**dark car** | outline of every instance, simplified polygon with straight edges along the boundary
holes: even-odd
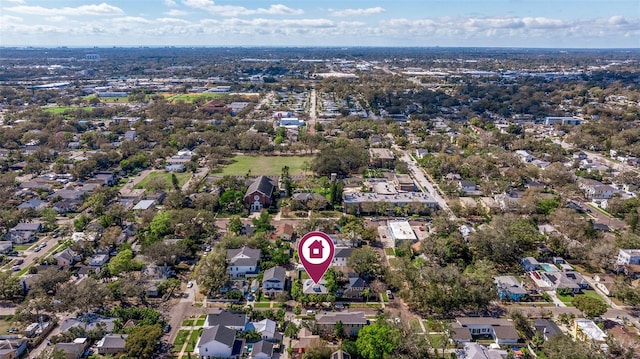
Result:
[[[163,332],[165,333],[169,333],[171,330],[171,325],[166,325],[165,327],[164,325]]]

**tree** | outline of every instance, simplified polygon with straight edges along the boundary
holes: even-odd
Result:
[[[256,232],[266,232],[272,229],[271,222],[271,215],[265,210],[263,210],[260,214],[258,218],[254,218],[252,221],[253,224]]]
[[[367,359],[379,359],[390,358],[390,356],[398,346],[400,339],[400,334],[398,330],[393,328],[382,318],[378,318],[375,322],[361,329],[356,340],[356,345],[362,358]]]
[[[379,276],[383,274],[383,268],[380,264],[378,253],[370,247],[364,247],[360,248],[357,248],[353,250],[347,261],[349,266],[357,273],[361,276],[366,279]]]
[[[114,257],[109,261],[108,266],[109,271],[113,275],[117,275],[124,272],[141,269],[143,264],[133,259],[133,253],[130,249],[126,249],[121,251]]]
[[[343,339],[345,335],[344,328],[342,321],[338,321],[335,325],[333,334],[336,338],[341,339]]]
[[[240,219],[240,217],[236,216],[230,218],[227,227],[228,231],[236,235],[239,235],[241,231],[242,227],[242,223]]]
[[[19,279],[17,276],[13,276],[11,271],[0,271],[0,298],[5,299],[12,300],[22,295],[22,287]]]
[[[156,214],[152,220],[149,227],[150,232],[153,237],[157,239],[161,238],[165,235],[170,233],[170,215],[168,211],[161,211]]]
[[[125,344],[125,348],[128,355],[132,358],[138,358],[143,359],[152,358],[158,341],[163,336],[162,327],[157,324],[155,325],[141,325],[134,328],[126,339]]]
[[[225,252],[219,248],[214,248],[207,257],[200,261],[195,271],[200,290],[203,294],[208,295],[218,291],[226,282],[228,278],[226,256]]]
[[[561,359],[603,359],[602,355],[598,354],[598,351],[591,346],[590,343],[574,340],[570,337],[565,335],[555,335],[548,339],[543,346],[543,351],[548,358]]]
[[[590,297],[583,295],[579,296],[575,296],[571,303],[578,309],[583,312],[584,316],[591,318],[598,317],[605,313],[608,308],[606,304],[601,300],[597,298]]]

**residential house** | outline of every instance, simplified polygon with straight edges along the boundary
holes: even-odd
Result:
[[[464,193],[476,191],[477,190],[477,186],[475,182],[474,181],[464,180],[460,180],[457,182],[457,186],[460,191]]]
[[[353,250],[353,248],[347,247],[336,247],[335,250],[334,257],[331,265],[335,267],[336,266],[346,266],[348,265],[347,261],[351,254]]]
[[[244,196],[244,203],[249,206],[251,212],[255,212],[260,211],[264,208],[269,207],[272,203],[272,197],[274,194],[274,190],[277,186],[272,180],[265,176],[260,176],[253,182],[249,186]]]
[[[294,353],[300,355],[304,353],[308,348],[312,348],[322,346],[326,343],[321,339],[319,335],[313,334],[309,328],[303,327],[299,331],[297,340],[293,340],[291,345]]]
[[[323,278],[317,283],[316,283],[311,279],[306,279],[303,283],[303,294],[326,294],[328,293],[328,289],[326,287],[326,282]]]
[[[595,286],[603,293],[608,296],[613,296],[614,291],[616,286],[615,285],[615,276],[606,274],[597,274],[593,276],[596,282]]]
[[[267,341],[262,340],[253,344],[251,355],[252,359],[272,359],[274,351],[274,347],[272,343]]]
[[[526,257],[520,260],[522,266],[525,271],[530,272],[540,269],[540,264],[535,258],[531,257]]]
[[[534,328],[536,332],[540,333],[545,341],[556,335],[563,335],[559,327],[553,322],[547,319],[538,318],[534,320]]]
[[[77,210],[78,206],[78,201],[69,199],[63,199],[53,203],[52,208],[59,214],[65,214],[70,212],[74,212]]]
[[[23,338],[16,338],[12,337],[10,338],[0,339],[0,359],[14,359],[21,358],[27,352],[27,348],[28,340]]]
[[[520,199],[524,196],[524,192],[511,189],[501,194],[498,194],[494,196],[495,201],[497,202],[501,210],[505,211],[509,211],[514,210],[518,208]]]
[[[502,359],[507,358],[507,351],[494,348],[488,348],[485,346],[478,343],[472,342],[464,343],[464,347],[461,351],[463,356],[460,358],[469,359]]]
[[[5,236],[5,238],[15,244],[19,244],[28,243],[36,240],[36,233],[42,232],[43,227],[42,223],[38,222],[30,222],[28,223],[22,222],[13,227],[9,231]]]
[[[640,249],[619,249],[619,252],[616,264],[621,266],[628,265],[640,265]]]
[[[348,281],[345,285],[343,289],[338,292],[338,297],[350,299],[359,299],[363,298],[364,293],[365,289],[369,288],[368,283],[358,275],[351,274],[348,279]]]
[[[533,161],[534,160],[534,156],[524,150],[519,150],[515,151],[515,154],[519,156],[522,162],[528,163]]]
[[[17,208],[21,210],[33,210],[37,212],[38,212],[44,209],[48,206],[48,202],[46,201],[41,200],[37,199],[31,199],[19,205]]]
[[[77,338],[72,342],[56,343],[53,349],[62,351],[67,359],[78,359],[82,358],[85,351],[88,347],[89,343],[87,338]]]
[[[228,328],[222,325],[215,325],[215,326],[207,328],[203,331],[195,346],[194,353],[202,359],[238,358],[241,353],[243,345],[241,340],[239,341],[236,340],[236,331]]]
[[[395,155],[393,153],[390,149],[382,148],[369,148],[370,158],[370,164],[373,166],[378,168],[391,167],[391,166],[395,159]]]
[[[238,249],[231,249],[227,250],[227,257],[228,267],[227,271],[233,278],[256,277],[259,271],[259,263],[261,255],[261,251],[259,249],[255,249],[245,246]]]
[[[97,342],[96,347],[98,353],[103,355],[116,354],[121,353],[125,351],[125,342],[128,335],[126,334],[106,334],[102,339]]]
[[[216,312],[208,314],[205,320],[204,327],[206,328],[213,327],[218,325],[226,327],[235,331],[244,331],[247,326],[248,322],[248,318],[245,313],[239,312],[235,312],[227,310],[221,310]]]
[[[279,224],[276,228],[273,234],[272,238],[276,239],[280,239],[286,241],[292,241],[295,231],[293,226],[289,223],[285,223],[283,224]]]
[[[127,140],[131,141],[135,140],[137,136],[137,132],[134,130],[128,130],[130,131],[126,131],[124,135],[124,139]]]
[[[65,267],[71,266],[77,262],[82,258],[70,248],[66,248],[53,256],[56,261],[58,266]]]
[[[472,336],[483,336],[481,335],[491,336],[498,345],[509,344],[515,344],[519,341],[519,336],[513,324],[509,320],[490,317],[460,317],[455,320],[462,328],[467,328]]]
[[[583,191],[588,198],[593,200],[600,199],[610,199],[617,192],[615,188],[609,185],[605,185],[598,181],[589,179],[579,179],[578,184],[579,188]]]
[[[416,149],[415,151],[415,155],[417,159],[421,159],[428,155],[429,151],[426,149]]]
[[[80,266],[76,272],[76,276],[80,279],[85,278],[87,278],[92,275],[97,275],[101,272],[101,268],[100,267],[92,266]]]
[[[82,198],[85,194],[85,192],[79,190],[69,189],[62,189],[55,191],[53,195],[51,195],[51,198],[55,198],[66,199],[76,201],[81,200]]]
[[[352,312],[346,313],[330,312],[332,313],[319,314],[315,316],[319,334],[323,335],[331,335],[334,333],[335,327],[338,322],[342,323],[345,336],[357,336],[358,332],[365,326],[369,324],[364,312]]]
[[[571,329],[571,333],[576,340],[598,343],[604,343],[607,337],[606,333],[601,329],[592,320],[584,319],[574,319],[573,324]]]
[[[5,254],[11,252],[13,249],[13,243],[10,241],[0,241],[0,254]]]
[[[91,257],[89,265],[91,266],[95,266],[100,267],[105,264],[109,261],[109,255],[107,254],[97,254]]]
[[[274,297],[285,290],[286,282],[286,271],[283,267],[278,266],[267,269],[263,275],[262,286],[262,290],[263,294],[270,298]]]
[[[258,322],[253,322],[249,323],[245,329],[245,331],[254,331],[260,334],[262,340],[273,342],[280,342],[282,339],[282,335],[277,330],[277,323],[274,321],[269,319],[265,319]]]
[[[527,291],[523,287],[522,283],[512,276],[498,276],[494,277],[494,281],[497,287],[498,295],[502,300],[508,300],[518,302],[522,300],[527,295]]]
[[[555,271],[551,272],[540,272],[540,278],[546,283],[554,290],[562,289],[570,291],[575,294],[580,293],[582,289],[589,289],[589,283],[582,276],[582,275],[576,272],[566,272]]]

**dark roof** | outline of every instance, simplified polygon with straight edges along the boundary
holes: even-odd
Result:
[[[217,313],[208,314],[207,319],[207,323],[211,326],[222,325],[228,327],[244,327],[247,321],[246,313],[239,313],[223,310]]]
[[[342,257],[347,258],[350,256],[353,249],[349,247],[338,247],[336,248],[335,249],[335,253],[334,257],[338,257],[338,258]]]
[[[271,279],[275,279],[281,282],[285,282],[286,273],[285,269],[279,266],[278,266],[267,269],[264,273],[263,276],[263,282],[267,281]]]
[[[227,346],[232,348],[235,341],[235,337],[236,331],[228,328],[222,325],[216,325],[212,327],[205,329],[202,334],[200,340],[200,346],[204,343],[208,343],[214,340]]]
[[[31,222],[27,223],[25,222],[21,222],[16,225],[16,226],[12,228],[12,230],[19,231],[38,231],[42,228],[42,224],[39,222]]]
[[[264,176],[260,176],[253,182],[251,184],[246,191],[245,196],[249,195],[255,192],[259,192],[265,195],[270,197],[272,195],[275,185],[268,177]]]
[[[356,277],[350,276],[349,278],[349,282],[346,286],[346,288],[367,288],[368,286],[365,280],[360,277]]]
[[[553,322],[549,320],[545,319],[535,319],[534,324],[535,329],[542,334],[550,337],[554,335],[562,334],[560,328]]]
[[[273,344],[269,342],[263,340],[254,344],[252,352],[254,355],[259,353],[263,353],[269,355],[267,356],[272,356],[273,354]]]
[[[351,312],[349,313],[332,313],[320,314],[316,316],[317,324],[329,324],[333,325],[339,322],[350,325],[358,324],[365,325],[369,323],[363,312]]]
[[[453,339],[457,341],[470,341],[472,340],[472,336],[470,332],[469,328],[460,326],[459,324],[455,323],[451,326],[451,331],[453,331]]]
[[[125,349],[125,342],[128,335],[126,334],[107,334],[102,338],[98,344],[98,346],[102,348],[121,349]]]

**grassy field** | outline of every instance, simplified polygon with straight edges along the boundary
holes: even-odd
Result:
[[[222,93],[191,93],[189,94],[170,95],[166,99],[170,102],[176,102],[181,101],[190,103],[198,99],[203,98],[208,100],[218,99],[227,96]]]
[[[63,106],[60,106],[56,107],[49,107],[43,108],[43,111],[55,114],[62,114],[67,111],[74,111],[79,110],[91,112],[94,109],[91,107],[79,107]]]
[[[152,172],[148,175],[144,179],[134,186],[134,189],[144,189],[146,190],[149,183],[153,178],[160,177],[164,178],[167,184],[167,189],[171,188],[172,184],[171,183],[171,177],[172,173],[160,172]],[[191,176],[192,173],[184,172],[182,173],[175,173],[178,180],[179,185],[181,188]]]
[[[304,175],[303,166],[306,161],[309,165],[314,157],[308,156],[258,156],[238,155],[233,158],[234,162],[224,167],[221,173],[223,175],[240,176],[244,176],[250,171],[252,176],[261,175],[265,175],[269,176],[276,175],[280,175],[284,166],[289,166],[289,172],[291,176]]]

